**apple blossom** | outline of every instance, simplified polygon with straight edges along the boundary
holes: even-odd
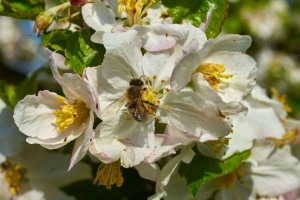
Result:
[[[14,119],[16,124],[21,132],[28,136],[26,141],[31,144],[39,144],[48,149],[54,149],[62,147],[71,141],[76,140],[70,165],[70,169],[84,156],[93,137],[94,110],[97,114],[97,103],[95,100],[94,95],[89,88],[90,86],[83,81],[79,75],[67,73],[60,76],[56,67],[55,58],[51,57],[52,64],[51,69],[54,77],[61,86],[66,96],[66,98],[46,90],[38,92],[38,96],[34,95],[28,95],[16,105],[14,113]]]
[[[242,104],[242,100],[247,96],[255,84],[256,62],[249,56],[244,53],[251,43],[251,38],[248,36],[244,36],[230,34],[222,36],[209,40],[203,45],[194,39],[182,50],[176,61],[176,65],[171,78],[171,86],[174,90],[178,91],[182,89],[192,80],[194,90],[198,93],[202,93],[209,98],[216,102],[217,101],[220,109],[223,114],[226,115],[236,114],[245,110]]]
[[[102,112],[100,116],[102,121],[95,131],[96,135],[90,148],[90,152],[98,158],[102,162],[107,164],[117,162],[124,167],[132,167],[137,165],[148,158],[154,150],[155,144],[154,128],[155,120],[157,120],[161,123],[170,124],[184,132],[199,138],[199,141],[205,141],[209,139],[214,139],[229,134],[230,127],[215,105],[207,104],[204,98],[192,91],[186,91],[176,92],[169,89],[169,80],[174,64],[172,64],[172,56],[168,53],[153,54],[147,51],[143,56],[141,51],[142,41],[135,30],[131,30],[121,33],[108,33],[104,34],[104,45],[106,49],[105,57],[101,66],[92,68],[86,68],[84,74],[85,80],[94,86],[97,85],[94,89],[98,95],[100,106]],[[128,113],[128,111],[124,104],[126,100],[125,96],[130,80],[139,77],[143,82],[143,91],[140,97],[146,112],[143,121],[133,119]],[[122,103],[115,108],[115,103]],[[159,155],[165,154],[160,151]]]

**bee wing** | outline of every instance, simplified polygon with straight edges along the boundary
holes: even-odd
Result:
[[[126,101],[126,96],[125,94],[118,99],[110,104],[101,112],[100,117],[101,118],[106,116],[107,115],[115,114],[119,112],[120,112],[120,109],[121,111],[123,105],[125,105]]]
[[[141,122],[145,122],[148,118],[148,114],[146,109],[143,104],[142,100],[140,99],[141,98],[137,99],[135,106],[134,112],[129,112],[129,113],[132,117],[133,118],[137,121]]]

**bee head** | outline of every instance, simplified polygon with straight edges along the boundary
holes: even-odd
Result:
[[[131,79],[130,84],[132,86],[143,86],[144,84],[144,82],[140,79]]]

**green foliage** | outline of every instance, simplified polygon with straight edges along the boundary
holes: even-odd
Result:
[[[50,32],[43,35],[42,40],[43,45],[53,51],[56,51],[66,57],[65,64],[71,69],[78,74],[81,74],[86,67],[91,66],[96,66],[101,64],[105,50],[103,45],[97,44],[90,41],[90,35],[88,30],[81,30],[74,32],[67,30],[55,30]]]
[[[202,0],[184,0],[186,1],[178,0],[162,0],[162,3],[168,8],[168,12],[174,23],[181,23],[185,19],[189,20],[194,24],[192,25],[198,26],[205,21],[206,16],[209,9],[209,3],[214,4],[214,8],[211,20],[209,25],[206,31],[207,38],[215,37],[219,34],[222,28],[223,24],[228,12],[228,0],[208,0],[210,1]]]
[[[17,85],[9,84],[2,80],[0,82],[0,98],[3,99],[6,103],[6,104],[12,108],[14,108],[16,104],[17,104],[19,100],[23,99],[26,95],[33,94],[37,93],[38,88],[38,84],[37,80],[38,72],[37,72],[30,76],[19,84]]]
[[[32,19],[34,20],[39,13],[44,11],[44,1],[38,0],[1,0],[0,3],[0,15],[8,16],[20,19]]]
[[[204,156],[197,152],[193,159],[191,163],[187,164],[183,163],[181,164],[179,169],[179,173],[187,179],[188,186],[192,195],[194,196],[201,186],[209,181],[218,177],[223,176],[229,173],[238,168],[242,162],[250,156],[250,150],[235,154],[234,155],[222,161],[222,160]]]

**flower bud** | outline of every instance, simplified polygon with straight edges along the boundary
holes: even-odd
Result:
[[[66,3],[61,4],[57,6],[51,8],[39,14],[36,18],[35,23],[33,28],[32,33],[36,32],[38,28],[38,36],[40,36],[43,31],[53,22],[54,17],[56,17],[60,11],[61,11],[70,7],[70,2],[66,2]]]
[[[75,7],[80,7],[86,4],[87,2],[87,0],[70,0],[71,5]]]

